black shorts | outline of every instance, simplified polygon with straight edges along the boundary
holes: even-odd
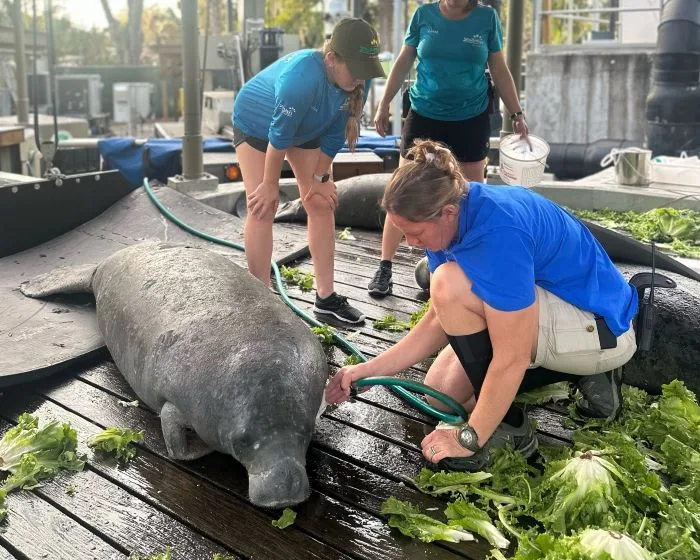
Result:
[[[255,137],[247,134],[235,126],[233,128],[233,146],[236,147],[245,141],[247,143],[253,148],[261,152],[265,153],[268,146],[268,140]],[[315,149],[320,147],[320,138],[317,138],[295,147],[298,147],[304,149]]]
[[[432,119],[421,115],[410,109],[404,123],[401,141],[401,156],[405,158],[415,139],[420,138],[441,142],[448,146],[458,161],[463,163],[476,162],[484,160],[490,148],[490,137],[491,127],[488,109],[478,116],[469,119],[456,121],[444,121]]]

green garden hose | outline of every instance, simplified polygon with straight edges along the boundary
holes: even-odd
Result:
[[[445,422],[452,423],[461,423],[467,419],[467,413],[459,403],[450,397],[421,383],[401,378],[389,377],[373,377],[359,380],[355,382],[354,386],[384,385],[390,387],[392,391],[421,411]],[[148,196],[163,215],[181,228],[196,236],[211,242],[244,251],[244,247],[239,244],[204,233],[183,222],[162,205],[155,195],[150,186],[148,178],[144,178],[143,185]],[[309,324],[318,327],[323,327],[321,323],[298,307],[287,296],[277,264],[272,260],[271,265],[274,273],[276,286],[284,302],[298,315]],[[367,358],[352,344],[333,330],[333,336],[335,340],[341,347],[357,357],[361,362],[366,362]],[[449,414],[434,408],[426,402],[412,393],[411,391],[431,396],[449,406],[457,414]]]

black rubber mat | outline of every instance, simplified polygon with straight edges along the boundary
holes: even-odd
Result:
[[[203,247],[227,255],[241,264],[246,261],[241,251],[206,241],[183,230],[163,216],[148,197],[143,188],[139,188],[123,198],[96,217],[66,233],[37,246],[0,259],[0,386],[28,381],[61,369],[73,361],[101,351],[104,345],[97,328],[93,299],[91,295],[63,296],[42,300],[26,298],[17,288],[23,281],[59,266],[98,263],[121,248],[143,241],[160,240]],[[243,244],[243,220],[213,208],[179,192],[164,187],[153,189],[157,197],[173,214],[189,225],[207,234]],[[308,252],[305,236],[285,231],[281,226],[274,226],[274,259],[279,264],[289,262]]]

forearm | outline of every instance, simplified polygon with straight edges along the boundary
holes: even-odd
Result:
[[[393,375],[411,366],[436,353],[447,344],[447,337],[438,320],[435,312],[431,308],[412,330],[394,346],[368,362],[367,365],[372,368],[373,374],[378,376],[385,375]]]
[[[527,365],[512,362],[506,365],[499,365],[497,361],[492,361],[489,367],[476,405],[469,419],[469,424],[476,432],[479,437],[479,445],[483,446],[491,436],[503,419],[515,398],[525,373]]]
[[[522,111],[518,95],[512,75],[504,60],[494,60],[489,62],[489,69],[497,91],[505,106],[509,114],[513,114]]]
[[[269,142],[266,153],[263,182],[266,183],[272,183],[279,184],[279,180],[281,173],[282,166],[286,153],[286,149],[280,150],[273,147]]]
[[[393,65],[386,82],[385,87],[384,94],[380,103],[387,108],[399,90],[409,70],[415,59],[414,49],[409,51],[405,46]]]

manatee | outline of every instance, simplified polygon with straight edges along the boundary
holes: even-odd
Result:
[[[341,180],[336,183],[338,199],[335,215],[336,225],[344,227],[348,226],[374,230],[382,229],[385,218],[385,213],[379,206],[384,193],[384,189],[392,174],[387,173],[356,176]],[[275,217],[274,222],[306,222],[308,216],[299,198],[280,205]]]
[[[633,357],[623,368],[624,382],[656,394],[660,393],[663,385],[675,379],[682,379],[686,386],[700,397],[700,282],[682,275],[662,270],[656,271],[673,281],[675,288],[654,288],[655,320],[650,351],[638,350]],[[430,274],[427,264],[427,258],[423,257],[417,264],[414,271],[416,282],[421,289],[428,290],[430,282]],[[638,273],[651,271],[648,267],[625,263],[615,262],[615,266],[627,280]],[[645,300],[649,299],[650,291],[646,289]]]
[[[257,506],[274,508],[298,504],[310,496],[305,460],[328,373],[327,360],[320,344],[307,326],[273,293],[241,267],[221,255],[205,249],[161,243],[142,243],[116,252],[97,266],[61,267],[20,285],[23,295],[37,298],[59,293],[94,292],[99,329],[116,365],[141,401],[160,415],[163,435],[170,458],[190,461],[215,450],[229,454],[245,466],[249,477],[249,498]]]

